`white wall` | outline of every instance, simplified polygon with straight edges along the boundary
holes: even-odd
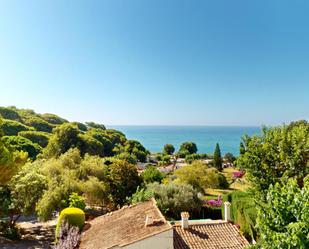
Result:
[[[172,228],[169,230],[156,235],[146,238],[142,240],[123,247],[123,248],[128,249],[173,249],[173,230]]]

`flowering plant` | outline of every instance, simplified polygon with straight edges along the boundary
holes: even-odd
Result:
[[[214,207],[218,207],[222,206],[222,198],[220,194],[217,199],[218,200],[213,199],[209,200],[206,201],[206,205],[208,205]]]
[[[244,172],[242,171],[236,171],[234,172],[233,173],[233,178],[241,178],[244,174]]]

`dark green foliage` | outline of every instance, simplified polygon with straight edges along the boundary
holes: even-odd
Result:
[[[172,155],[175,151],[175,147],[171,144],[165,144],[163,150],[163,154]]]
[[[18,229],[15,224],[17,219],[15,215],[19,215],[19,214],[16,209],[15,201],[11,194],[11,191],[8,186],[1,187],[0,185],[0,235],[1,235],[9,239],[15,240],[20,238],[20,234]],[[3,222],[1,218],[8,218],[7,220],[3,220]]]
[[[4,237],[11,240],[19,240],[21,237],[20,231],[19,231],[18,227],[10,225],[9,224],[4,222],[0,222],[0,234]]]
[[[156,182],[162,183],[161,182],[164,177],[164,175],[154,166],[147,166],[143,173],[142,171],[141,177],[143,178],[143,179],[145,183],[149,183]]]
[[[214,153],[213,166],[219,170],[220,171],[222,171],[223,167],[222,169],[222,160],[220,147],[218,143],[217,142]]]
[[[18,135],[18,133],[22,131],[27,131],[32,130],[34,129],[21,123],[16,121],[3,119],[2,122],[0,129],[1,128],[4,135],[10,136],[14,136]]]
[[[125,161],[117,159],[112,159],[108,165],[108,174],[109,178],[108,179],[110,187],[111,195],[113,202],[118,205],[122,206],[126,202],[126,198],[131,196],[135,192],[137,188],[142,182],[142,181],[138,174],[136,166]]]
[[[218,172],[218,188],[221,189],[227,189],[229,186],[229,184],[226,178],[223,174]]]
[[[79,130],[83,131],[87,131],[88,129],[86,125],[82,123],[78,122],[72,122],[72,124],[77,126]]]
[[[189,154],[185,156],[185,162],[191,164],[193,161],[203,159],[202,155],[198,154]]]
[[[77,149],[78,147],[82,156],[83,155],[87,153],[91,155],[95,155],[104,156],[104,149],[102,143],[90,136],[83,134],[79,134],[78,138],[79,136],[80,142],[76,145]]]
[[[117,145],[118,144],[122,144],[123,146],[126,141],[126,138],[124,134],[122,132],[112,129],[106,129],[105,132],[105,134],[109,137],[111,142],[112,142],[113,146]]]
[[[42,119],[49,123],[54,125],[58,125],[68,122],[68,121],[54,114],[46,113],[41,115],[40,115]]]
[[[249,193],[245,192],[237,191],[235,191],[228,195],[228,201],[231,202],[231,217],[234,222],[240,226],[240,229],[246,238],[250,239],[256,239],[257,234],[255,229],[255,225],[257,213],[256,205],[253,199]]]
[[[51,133],[54,127],[54,126],[50,124],[44,120],[38,117],[34,116],[30,116],[30,117],[24,120],[24,123],[29,126],[34,128],[35,130],[40,131]]]
[[[240,146],[239,151],[240,151],[240,155],[244,154],[246,150],[245,147],[244,143],[242,142],[240,142]]]
[[[113,139],[111,135],[106,133],[106,131],[101,129],[97,129],[91,128],[87,133],[87,135],[91,136],[97,140],[102,144],[103,148],[103,152],[104,156],[113,156],[113,150],[114,146],[112,142]]]
[[[14,150],[27,152],[30,159],[31,158],[33,160],[36,158],[39,153],[41,153],[42,149],[39,145],[34,143],[28,139],[25,138],[20,136],[6,136],[2,137],[3,142],[8,146],[9,146],[14,149]]]
[[[34,131],[22,131],[18,133],[18,135],[28,139],[34,143],[38,144],[39,145],[44,148],[45,147],[47,146],[49,140],[50,134],[46,132]]]
[[[77,127],[72,124],[68,123],[65,123],[55,128],[51,137],[48,144],[44,150],[44,155],[47,157],[56,157],[64,153],[70,149],[70,148],[74,148],[78,147],[83,144],[79,135],[80,131]]]
[[[185,142],[183,143],[182,143],[180,147],[179,152],[184,152],[185,154],[187,153],[189,154],[193,154],[197,152],[197,147],[195,143],[191,142]]]
[[[184,158],[188,155],[190,155],[189,151],[185,150],[181,150],[183,151],[178,151],[176,154],[176,156],[180,158]]]
[[[87,127],[89,128],[93,128],[97,129],[106,130],[106,128],[103,124],[99,124],[94,122],[86,122]]]
[[[228,163],[232,163],[236,160],[235,156],[231,153],[227,153],[224,155],[224,159],[227,160]]]
[[[21,119],[17,111],[13,109],[15,108],[13,107],[9,108],[11,107],[6,108],[4,107],[0,107],[0,117],[2,117],[4,119],[8,119],[17,121],[21,121]]]
[[[141,162],[145,162],[146,161],[147,153],[148,153],[141,143],[135,140],[127,140],[125,143],[124,148],[125,152],[127,152],[134,155],[137,159],[137,160]]]

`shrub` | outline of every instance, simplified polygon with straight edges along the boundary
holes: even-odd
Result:
[[[43,148],[47,146],[49,139],[50,134],[46,132],[36,131],[22,131],[18,133],[18,135],[28,139],[34,143],[40,144],[39,145]]]
[[[14,225],[5,224],[2,229],[3,229],[2,234],[4,237],[12,240],[17,240],[21,238],[21,235],[19,229]]]
[[[205,154],[189,154],[185,156],[185,162],[191,164],[193,161],[202,159],[206,159],[207,157],[207,155]]]
[[[156,167],[151,165],[152,166],[147,166],[144,172],[142,172],[141,176],[146,184],[147,183],[157,182],[161,183],[162,179],[164,178],[164,176]]]
[[[190,212],[192,218],[194,216],[194,212],[199,213],[201,206],[201,201],[198,196],[198,192],[191,186],[186,184],[179,185],[171,184],[166,185],[155,183],[147,185],[147,190],[154,194],[153,196],[157,202],[158,206],[162,213],[168,217],[168,218],[179,219],[181,211],[186,211]]]
[[[57,125],[62,124],[68,122],[68,121],[54,114],[46,113],[44,114],[42,114],[41,117],[42,119],[51,124]]]
[[[78,208],[82,210],[85,210],[86,205],[85,202],[85,198],[81,196],[80,196],[76,193],[73,192],[69,197],[69,207],[73,207]]]
[[[84,211],[78,208],[70,207],[62,210],[59,216],[56,228],[56,232],[55,233],[56,237],[56,241],[58,240],[60,233],[60,229],[62,225],[62,224],[67,222],[70,225],[68,226],[73,226],[77,227],[81,230],[83,227],[85,220],[85,215]]]
[[[17,120],[15,121],[20,121],[20,117],[17,111],[13,110],[13,108],[10,108],[0,107],[0,117],[1,115],[4,119]]]
[[[31,127],[29,127],[21,123],[16,121],[3,119],[2,123],[0,128],[2,129],[4,135],[10,136],[15,135],[17,135],[20,131],[24,131],[33,130],[33,128]]]
[[[185,156],[185,162],[191,164],[193,161],[201,159],[200,155],[198,154],[189,154]]]
[[[42,149],[38,144],[34,143],[28,139],[20,136],[4,136],[2,139],[5,144],[18,151],[23,151],[28,153],[29,158],[33,159],[34,160],[41,151]]]
[[[234,222],[240,226],[240,230],[244,235],[247,238],[251,238],[251,239],[256,237],[255,223],[257,214],[256,206],[253,199],[252,198],[247,192],[235,191],[228,195],[228,201],[231,202],[231,217]]]
[[[229,184],[226,178],[222,173],[218,173],[218,187],[221,189],[225,189],[229,187]]]
[[[44,120],[35,116],[31,116],[24,119],[24,123],[29,126],[35,128],[35,130],[40,131],[51,133],[53,129],[55,127]]]

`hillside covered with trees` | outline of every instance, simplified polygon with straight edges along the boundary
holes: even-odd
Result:
[[[72,148],[78,148],[82,156],[86,154],[103,157],[110,156],[118,156],[135,162],[139,161],[144,162],[148,153],[144,147],[137,141],[127,140],[124,134],[119,131],[111,129],[106,129],[105,125],[92,122],[81,123],[79,122],[69,122],[65,119],[53,114],[40,114],[28,109],[18,109],[15,107],[0,107],[0,129],[3,135],[2,140],[4,144],[8,145],[18,151],[23,151],[28,153],[28,158],[34,161],[37,157],[46,158],[57,157]]]
[[[163,214],[170,220],[180,219],[180,211],[190,211],[190,216],[197,219],[203,218],[222,219],[223,201],[230,201],[232,221],[239,226],[240,230],[249,240],[258,242],[252,248],[309,248],[309,216],[308,208],[309,188],[309,125],[307,121],[299,121],[276,127],[264,128],[260,136],[244,136],[240,146],[240,156],[236,158],[230,153],[222,156],[219,144],[215,145],[213,155],[199,154],[195,142],[184,142],[177,152],[172,144],[166,144],[160,153],[150,155],[139,141],[129,140],[119,131],[106,128],[103,124],[70,122],[53,114],[38,114],[31,110],[8,107],[0,107],[0,235],[12,239],[19,239],[20,232],[16,223],[21,216],[35,215],[41,222],[55,218],[55,214],[70,207],[83,209],[87,215],[92,215],[94,210],[100,214],[118,209],[127,204],[132,204],[155,198]],[[137,165],[142,162],[147,162],[141,170]]]

